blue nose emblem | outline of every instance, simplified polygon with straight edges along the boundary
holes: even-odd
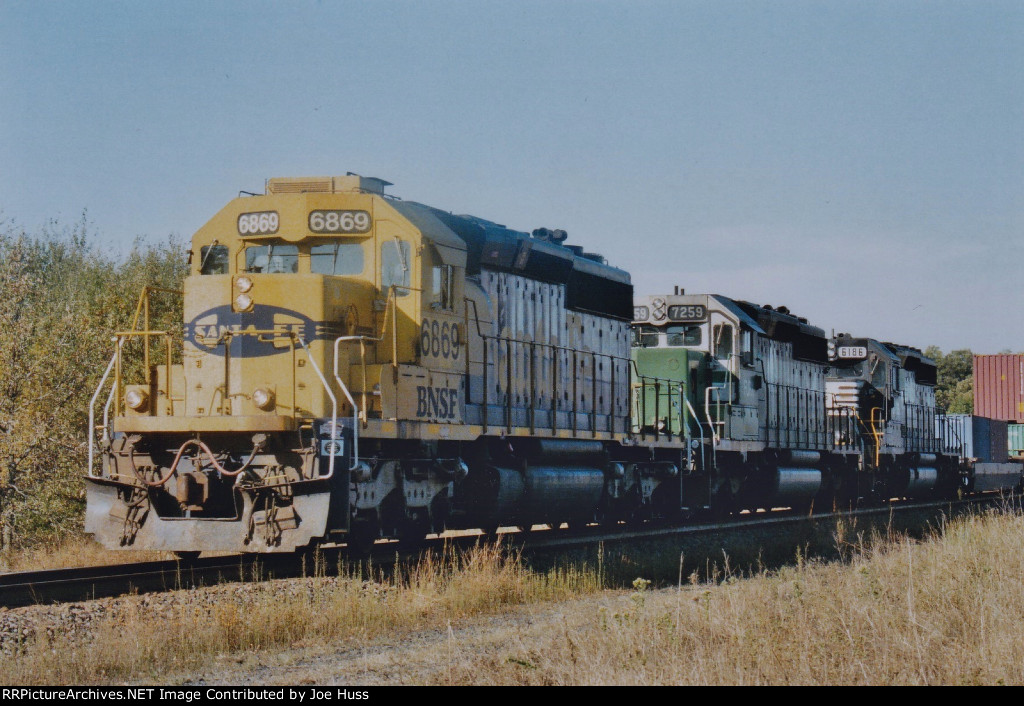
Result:
[[[324,322],[317,322],[293,310],[275,306],[255,304],[249,312],[235,312],[230,305],[223,305],[206,310],[185,324],[185,339],[200,350],[214,355],[223,356],[225,352],[225,334],[231,333],[231,357],[260,357],[290,352],[291,348],[288,333],[293,333],[307,342],[317,339],[331,338],[332,334]],[[281,335],[244,335],[246,331],[279,331]]]

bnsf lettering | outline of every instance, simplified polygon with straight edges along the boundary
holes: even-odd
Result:
[[[458,415],[458,390],[451,388],[436,388],[424,386],[417,386],[417,403],[416,416],[429,418],[456,419]]]

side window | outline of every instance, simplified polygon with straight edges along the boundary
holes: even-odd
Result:
[[[411,274],[410,243],[396,239],[383,242],[381,246],[381,288],[386,293],[395,285],[397,296],[404,296],[408,294],[411,280]]]
[[[887,383],[887,379],[889,374],[887,365],[882,360],[873,353],[871,357],[872,363],[870,372],[871,378],[871,384],[878,389],[884,389]]]
[[[223,245],[202,246],[200,253],[200,272],[203,275],[218,274],[227,274],[229,271],[229,251],[227,246]]]
[[[454,310],[454,267],[450,265],[441,265],[432,267],[432,290],[434,307],[439,309],[451,311]]]
[[[316,245],[311,248],[311,272],[315,274],[342,275],[356,275],[362,273],[364,264],[363,246],[359,243],[336,242],[320,245]]]
[[[723,360],[727,360],[733,352],[733,326],[725,324],[718,324],[714,326],[713,336],[714,344],[714,353],[715,357]]]

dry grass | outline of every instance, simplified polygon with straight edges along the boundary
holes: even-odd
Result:
[[[250,655],[329,644],[333,654],[344,655],[377,639],[399,645],[406,636],[430,634],[431,668],[402,678],[464,684],[1024,684],[1024,570],[1024,517],[993,514],[957,520],[923,542],[897,537],[891,541],[855,542],[846,562],[825,563],[797,558],[793,565],[743,578],[722,573],[706,583],[694,575],[670,589],[655,590],[641,578],[631,594],[600,591],[606,580],[601,566],[533,572],[518,558],[492,546],[422,561],[413,568],[328,579],[259,583],[242,592],[225,586],[214,600],[176,600],[161,610],[137,600],[117,617],[100,618],[86,642],[56,636],[29,643],[17,657],[0,659],[0,683],[106,683],[116,681],[165,681],[171,674],[189,674],[226,655]],[[532,630],[504,616],[541,614],[529,606],[543,602],[555,608],[551,629]],[[451,630],[479,623],[474,616],[495,616],[492,632]]]
[[[695,577],[673,589],[652,592],[642,578],[620,609],[582,617],[571,630],[555,631],[539,642],[510,639],[499,649],[457,668],[434,675],[441,683],[482,684],[1024,684],[1024,517],[1008,515],[991,515],[954,521],[942,534],[921,542],[905,539],[859,549],[848,563],[824,564],[800,560],[793,566],[748,578],[720,577],[718,582],[699,583]]]
[[[40,546],[13,552],[9,555],[0,557],[0,571],[27,571],[118,564],[133,561],[153,561],[174,558],[171,552],[147,551],[113,551],[104,548],[94,541],[86,538],[75,538],[65,540],[57,544]]]
[[[450,551],[440,558],[426,558],[410,570],[372,571],[373,581],[352,573],[342,579],[312,578],[299,582],[272,581],[255,585],[241,600],[241,594],[225,594],[225,600],[214,603],[182,599],[169,610],[155,611],[136,598],[127,614],[100,619],[87,640],[75,642],[62,636],[30,642],[18,655],[0,660],[0,684],[102,683],[117,680],[159,680],[162,675],[187,672],[222,654],[297,646],[334,640],[359,643],[379,636],[428,629],[442,629],[452,621],[479,614],[496,613],[508,605],[565,599],[601,589],[601,571],[586,567],[554,569],[544,573],[531,572],[517,556],[491,544],[465,553]]]

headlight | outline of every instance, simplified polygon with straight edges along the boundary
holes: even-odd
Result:
[[[128,407],[135,411],[141,412],[145,410],[148,405],[148,395],[145,391],[133,389],[127,392],[125,396],[125,402]]]
[[[243,276],[236,279],[235,283],[237,288],[239,292],[243,293],[247,293],[252,289],[253,283],[251,279]]]
[[[251,297],[247,294],[242,293],[238,295],[235,300],[236,309],[240,311],[244,311],[249,309],[252,305],[253,301]]]
[[[257,388],[252,395],[252,400],[257,407],[264,410],[270,410],[274,405],[274,394],[272,391],[262,388]]]

